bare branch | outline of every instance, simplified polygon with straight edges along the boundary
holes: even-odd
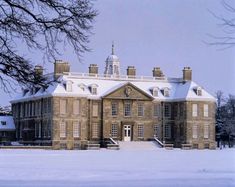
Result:
[[[92,24],[96,15],[98,14],[96,10],[93,9],[92,1],[86,0],[36,0],[2,0],[0,3],[0,82],[5,88],[8,84],[3,75],[7,76],[17,81],[21,85],[28,86],[32,86],[32,84],[44,86],[48,83],[43,77],[35,79],[35,73],[31,61],[25,57],[17,54],[17,49],[19,46],[19,42],[24,43],[28,46],[29,50],[34,49],[42,51],[47,59],[47,61],[55,60],[57,56],[61,54],[60,48],[60,44],[68,44],[72,46],[79,59],[81,59],[83,53],[90,50],[87,46],[91,34]]]

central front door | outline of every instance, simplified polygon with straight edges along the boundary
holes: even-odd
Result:
[[[124,141],[131,141],[131,125],[124,125]]]

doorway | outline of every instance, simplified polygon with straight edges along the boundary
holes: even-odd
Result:
[[[124,141],[131,141],[131,125],[124,125]]]

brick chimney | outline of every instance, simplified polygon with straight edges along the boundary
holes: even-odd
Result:
[[[133,78],[136,76],[136,70],[134,66],[128,66],[127,71],[127,75],[128,77]]]
[[[192,79],[192,71],[190,67],[184,67],[183,72],[183,80],[186,81],[191,81]]]
[[[89,69],[89,74],[93,75],[98,74],[98,68],[97,64],[90,64]]]
[[[164,77],[164,73],[163,75],[161,68],[160,70],[160,67],[154,67],[153,72],[152,70],[153,74],[153,77],[160,78],[160,77]]]
[[[68,62],[65,62],[61,60],[56,60],[54,64],[54,74],[55,78],[57,78],[65,72],[70,72],[70,66]]]

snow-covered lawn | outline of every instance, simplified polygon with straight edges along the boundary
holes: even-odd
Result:
[[[235,187],[235,149],[211,150],[171,150],[157,149],[155,150],[125,150],[113,151],[109,150],[89,151],[65,151],[43,150],[0,150],[0,187],[7,187],[11,186],[18,187],[40,186],[47,187],[51,186],[56,187],[67,186],[65,187],[76,186],[107,187],[105,186],[115,187],[124,186],[128,187],[132,186],[139,187],[149,186],[160,187],[180,187],[185,186],[202,187],[206,186],[215,187]]]

